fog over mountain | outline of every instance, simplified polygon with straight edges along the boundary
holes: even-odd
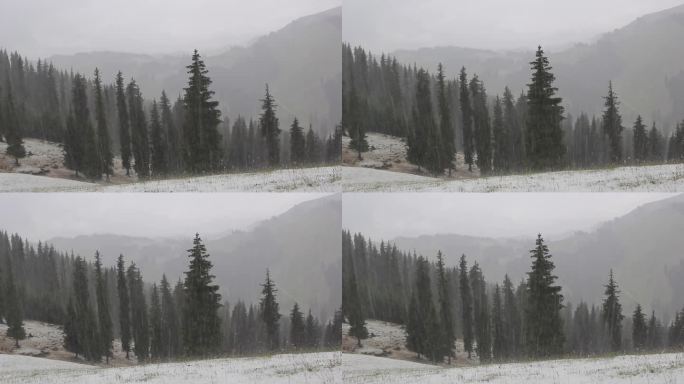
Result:
[[[340,241],[341,222],[340,195],[334,195],[299,203],[284,213],[243,230],[203,239],[214,267],[213,271],[224,299],[233,302],[239,299],[249,302],[258,302],[266,269],[268,267],[277,286],[281,313],[286,313],[296,300],[303,309],[312,308],[313,313],[323,319],[328,319],[341,304],[341,264]],[[192,247],[193,232],[184,237],[162,238],[135,237],[106,234],[54,238],[47,240],[59,250],[73,251],[92,260],[95,250],[101,251],[104,265],[113,265],[119,254],[123,254],[126,260],[135,262],[140,269],[146,282],[158,281],[164,272],[172,282],[182,277],[188,263],[187,250]]]
[[[563,238],[544,236],[556,267],[555,273],[558,277],[566,299],[575,304],[582,300],[599,305],[603,297],[603,285],[607,282],[609,270],[613,269],[622,293],[621,298],[625,313],[630,313],[638,301],[649,312],[653,309],[666,319],[671,319],[684,305],[684,297],[678,294],[684,289],[684,237],[680,236],[684,222],[684,194],[643,205],[625,215],[604,223],[593,231],[577,232]],[[529,252],[535,245],[536,233],[532,233],[526,238],[486,238],[454,234],[428,235],[417,237],[401,237],[391,240],[402,250],[415,250],[434,260],[438,249],[444,252],[447,264],[455,267],[461,254],[466,254],[470,265],[475,261],[480,264],[488,282],[493,283],[502,281],[506,272],[515,283],[524,278],[531,264]]]
[[[655,120],[659,128],[669,133],[676,123],[684,118],[684,47],[681,43],[684,32],[684,4],[673,8],[642,16],[622,27],[598,36],[594,39],[561,50],[545,49],[557,80],[555,84],[559,89],[566,111],[576,116],[581,111],[599,116],[603,108],[603,96],[607,95],[608,83],[611,79],[621,102],[620,109],[623,116],[623,126],[631,128],[638,113],[642,115],[649,126]],[[524,50],[486,50],[453,46],[445,46],[391,51],[401,63],[424,66],[434,73],[439,62],[443,63],[448,76],[455,77],[463,65],[470,75],[476,73],[484,82],[488,95],[502,94],[506,84],[516,96],[525,89],[530,77],[529,62],[534,59],[535,44]]]
[[[233,121],[238,115],[257,118],[267,82],[278,105],[278,115],[282,129],[286,129],[294,117],[298,117],[303,126],[310,124],[322,134],[330,134],[341,117],[341,8],[337,7],[326,11],[296,19],[284,27],[254,40],[251,44],[229,48],[220,53],[200,52],[204,57],[212,82],[211,89],[215,91],[215,97],[225,115]],[[115,74],[120,70],[127,79],[133,77],[139,84],[144,97],[149,100],[158,98],[164,89],[172,100],[176,98],[187,84],[186,65],[190,64],[191,52],[169,55],[153,55],[106,51],[102,52],[88,52],[71,55],[57,55],[47,58],[59,68],[69,69],[91,75],[95,67],[99,68],[106,82],[113,82]],[[230,40],[224,46],[230,46]]]

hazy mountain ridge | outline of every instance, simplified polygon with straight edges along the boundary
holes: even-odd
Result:
[[[576,305],[580,300],[600,304],[610,268],[614,271],[621,290],[624,313],[630,312],[638,301],[648,312],[652,308],[667,319],[684,306],[684,298],[677,294],[684,289],[684,237],[680,234],[684,221],[684,195],[646,204],[621,217],[604,223],[591,232],[579,232],[561,239],[544,237],[556,265],[556,271],[566,299]],[[411,238],[403,237],[391,241],[404,251],[415,250],[434,260],[437,250],[443,250],[448,265],[455,266],[462,253],[466,254],[470,266],[475,260],[480,264],[487,280],[492,283],[500,282],[506,272],[516,284],[524,277],[530,266],[529,250],[535,247],[535,233],[527,239],[493,239],[449,234]]]
[[[608,81],[612,80],[620,100],[624,126],[631,127],[638,113],[649,123],[655,119],[658,126],[668,132],[672,129],[674,124],[684,118],[684,62],[684,46],[680,42],[684,34],[684,4],[676,7],[643,16],[623,27],[606,33],[589,43],[581,43],[560,51],[546,50],[557,79],[556,85],[568,111],[575,116],[581,111],[599,116],[603,107],[603,96],[607,95]],[[529,47],[529,51],[495,51],[456,47],[434,47],[415,50],[399,50],[393,53],[402,64],[419,64],[435,72],[438,62],[443,63],[449,77],[455,77],[463,65],[470,75],[476,73],[483,81],[490,95],[501,94],[507,84],[515,95],[526,89],[530,76],[528,62],[534,58],[534,47]]]
[[[254,302],[258,301],[266,268],[269,268],[279,290],[278,295],[282,313],[289,311],[295,300],[305,309],[312,308],[314,314],[322,319],[331,316],[341,303],[341,262],[340,243],[341,215],[339,194],[298,204],[282,214],[264,221],[245,231],[235,231],[221,237],[205,239],[205,244],[214,267],[213,271],[225,300],[233,302],[239,299]],[[114,265],[114,259],[122,252],[127,262],[134,261],[142,271],[143,277],[147,282],[159,281],[163,272],[172,281],[182,278],[188,262],[187,251],[192,245],[193,233],[183,238],[154,239],[104,234],[53,239],[46,241],[62,251],[73,251],[92,260],[96,248],[103,254],[103,263],[108,266]]]
[[[278,114],[282,129],[289,125],[295,114],[304,125],[312,124],[314,128],[327,135],[341,119],[341,56],[338,48],[341,43],[341,8],[337,7],[323,12],[297,19],[275,32],[262,36],[249,45],[232,47],[223,53],[204,57],[216,98],[220,103],[220,107],[233,121],[238,115],[257,118],[267,82],[280,108]],[[144,97],[149,100],[158,98],[164,89],[173,101],[181,92],[187,83],[186,65],[190,62],[191,51],[184,55],[148,55],[119,52],[91,52],[72,55],[57,55],[49,58],[58,68],[69,69],[91,75],[95,67],[99,67],[107,84],[113,82],[116,72],[121,70],[126,78],[134,78],[139,84]]]

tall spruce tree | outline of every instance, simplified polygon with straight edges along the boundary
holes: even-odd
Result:
[[[107,274],[103,273],[100,252],[96,250],[95,258],[96,299],[97,303],[99,347],[100,345],[99,355],[104,356],[107,364],[109,363],[109,359],[113,356],[112,350],[113,332],[107,286]]]
[[[561,354],[564,341],[563,328],[560,313],[563,298],[560,286],[554,285],[557,278],[553,273],[555,267],[548,249],[540,233],[536,241],[536,247],[530,251],[530,255],[533,260],[531,270],[528,274],[526,289],[526,302],[524,323],[525,329],[525,345],[528,356],[535,357],[547,357]]]
[[[150,158],[149,137],[147,124],[147,120],[145,114],[142,95],[138,86],[135,80],[131,80],[128,85],[126,91],[129,109],[131,132],[131,138],[132,152],[134,159],[134,170],[139,178],[147,178],[150,174]]]
[[[491,128],[486,91],[483,84],[479,79],[477,75],[474,75],[470,82],[469,87],[471,95],[473,108],[473,130],[477,157],[476,161],[482,175],[486,175],[491,172],[492,166],[492,137]]]
[[[123,257],[123,255],[120,255],[117,260],[117,287],[119,302],[119,313],[120,337],[122,346],[122,350],[126,353],[126,359],[129,359],[131,334],[130,313],[129,291],[127,285],[126,272]]]
[[[186,354],[193,356],[205,356],[216,353],[220,345],[221,336],[220,327],[221,323],[218,315],[218,311],[221,305],[221,296],[218,292],[220,286],[213,284],[215,276],[211,274],[212,264],[207,253],[206,248],[198,234],[196,234],[193,243],[193,248],[188,250],[189,268],[185,273],[184,291],[185,295],[185,301],[183,309],[183,338]]]
[[[16,348],[19,348],[19,340],[23,340],[26,336],[26,335],[23,323],[23,313],[21,300],[19,290],[16,285],[10,257],[7,257],[7,285],[5,289],[5,293],[7,302],[6,317],[8,329],[6,334],[8,338],[14,339]]]
[[[465,67],[462,67],[459,77],[460,102],[462,121],[462,129],[465,163],[468,164],[469,171],[472,172],[474,145],[472,119],[472,107],[470,101],[470,92],[468,86],[468,82]]]
[[[464,349],[468,354],[468,358],[470,359],[473,351],[473,302],[469,279],[468,276],[468,269],[465,255],[462,255],[460,259],[459,268],[459,279],[461,296],[462,310],[461,309],[462,317],[462,331],[463,335]]]
[[[134,343],[134,352],[138,361],[143,362],[147,361],[149,357],[149,347],[150,341],[148,312],[144,290],[144,284],[139,269],[132,262],[127,271],[127,280],[129,287],[129,293],[131,308],[131,316],[132,332]]]
[[[611,80],[609,83],[608,95],[604,97],[605,103],[604,102],[605,109],[602,118],[602,126],[604,134],[607,136],[609,143],[608,147],[609,151],[608,155],[610,163],[617,164],[622,161],[622,138],[621,134],[624,129],[622,125],[622,118],[619,112],[619,102],[616,94],[613,89]]]
[[[471,268],[469,274],[469,280],[471,285],[471,289],[473,297],[473,308],[474,326],[476,345],[476,351],[480,362],[489,362],[491,359],[491,326],[489,310],[489,304],[486,289],[486,283],[482,271],[476,261]]]
[[[442,158],[443,163],[442,166],[447,169],[450,175],[454,167],[454,158],[456,151],[455,134],[451,119],[451,111],[450,107],[451,101],[448,92],[443,67],[441,63],[438,64],[437,83],[438,109],[440,121],[439,130],[441,134],[442,148],[444,152]]]
[[[646,346],[648,335],[648,328],[645,315],[642,311],[641,305],[637,304],[632,317],[632,334],[633,346],[635,350],[640,351],[644,350]]]
[[[151,154],[151,173],[155,176],[165,176],[168,170],[167,161],[167,140],[162,127],[158,105],[155,99],[153,101],[150,116],[150,128]]]
[[[178,336],[181,332],[178,322],[178,314],[173,296],[169,284],[165,275],[163,275],[160,286],[161,302],[161,357],[169,359],[180,354],[178,342]]]
[[[18,117],[11,86],[8,80],[5,112],[5,116],[0,122],[3,126],[4,135],[8,145],[6,151],[7,155],[14,157],[16,165],[19,165],[19,159],[26,156],[26,152],[22,138],[20,121]]]
[[[647,160],[649,155],[649,150],[648,135],[646,127],[643,123],[640,114],[636,120],[634,124],[633,133],[633,144],[634,160],[637,162],[642,162]]]
[[[176,173],[182,168],[182,152],[180,140],[181,140],[171,106],[170,102],[165,91],[162,91],[159,106],[161,110],[161,119],[162,133],[166,139],[166,159],[167,169],[169,173]]]
[[[606,327],[608,334],[610,347],[612,351],[616,352],[621,350],[622,346],[622,321],[624,318],[621,305],[619,301],[619,294],[618,285],[614,278],[612,269],[611,268],[608,282],[605,286],[605,296],[602,309],[603,321]]]
[[[153,360],[159,360],[167,354],[163,350],[164,345],[162,342],[162,312],[158,288],[155,282],[152,287],[150,293],[150,313],[149,317],[150,321],[150,355]]]
[[[218,130],[221,115],[217,101],[212,100],[214,93],[209,87],[212,81],[208,76],[208,71],[205,64],[197,50],[195,50],[192,57],[192,63],[187,66],[189,77],[188,85],[185,89],[185,95],[183,99],[184,110],[183,135],[183,144],[184,162],[187,173],[203,173],[216,169],[221,162],[220,137]]]
[[[500,361],[509,357],[508,348],[510,344],[510,340],[507,339],[506,326],[504,322],[504,311],[502,299],[501,290],[498,284],[496,284],[494,294],[492,308],[492,355],[495,360]]]
[[[290,154],[291,158],[290,159],[293,164],[298,165],[303,164],[306,158],[306,140],[303,131],[302,127],[299,126],[299,120],[295,117],[291,126],[290,131],[290,146],[291,144]]]
[[[97,326],[95,315],[91,306],[87,273],[87,265],[85,260],[78,255],[74,261],[73,290],[75,297],[74,303],[76,318],[76,327],[78,343],[82,354],[85,359],[91,361],[99,361],[101,357],[101,339],[98,337]]]
[[[113,155],[111,149],[111,142],[108,131],[107,120],[105,113],[105,103],[99,69],[95,68],[95,111],[97,127],[97,153],[99,161],[100,175],[104,173],[108,181],[113,172]]]
[[[508,167],[513,170],[517,170],[521,168],[524,160],[523,134],[521,126],[519,113],[516,107],[513,95],[508,87],[505,87],[502,101],[503,105],[503,118],[504,132],[507,132],[508,136],[508,144],[507,157],[509,161]]]
[[[505,276],[502,288],[503,292],[503,319],[505,338],[508,344],[506,349],[506,353],[505,357],[514,357],[519,355],[521,348],[522,336],[521,334],[522,324],[520,316],[518,301],[513,290],[513,285],[507,274]]]
[[[562,98],[555,96],[557,89],[552,85],[556,77],[550,72],[552,68],[540,45],[534,61],[530,62],[532,73],[531,81],[528,85],[526,119],[525,144],[527,163],[532,169],[539,170],[560,167],[565,154],[565,147],[563,143],[563,132],[561,126],[563,115]]]
[[[452,301],[450,295],[450,285],[441,251],[438,251],[437,260],[438,298],[440,313],[440,325],[443,330],[443,334],[440,340],[442,347],[441,354],[447,357],[449,363],[451,362],[451,358],[455,357],[454,344],[456,340],[452,306]]]
[[[126,171],[126,175],[130,176],[131,160],[131,141],[130,124],[123,77],[122,73],[119,71],[116,77],[116,96],[118,116],[119,130],[120,153],[123,167]]]
[[[444,356],[443,351],[443,343],[439,342],[442,334],[437,314],[433,303],[432,292],[432,286],[429,271],[429,263],[424,257],[419,256],[416,262],[415,293],[412,299],[409,309],[409,321],[406,328],[407,338],[407,347],[410,349],[434,362],[441,362]]]
[[[290,314],[290,342],[292,346],[296,349],[301,349],[305,346],[306,338],[306,331],[303,314],[299,308],[299,305],[295,302]]]
[[[262,105],[262,112],[259,119],[259,124],[261,128],[261,137],[265,140],[267,153],[268,164],[272,167],[277,167],[280,163],[279,135],[281,131],[279,127],[279,122],[276,113],[276,109],[277,105],[274,98],[270,93],[268,84],[266,84],[265,98],[261,99]]]
[[[267,347],[269,351],[276,351],[280,348],[279,327],[279,322],[281,315],[279,312],[279,305],[276,299],[277,290],[275,284],[271,278],[269,270],[267,268],[265,281],[262,285],[262,297],[260,301],[260,311],[262,319],[266,329],[267,343]]]

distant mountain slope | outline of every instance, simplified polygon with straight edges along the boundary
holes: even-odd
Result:
[[[233,302],[239,299],[254,302],[258,301],[266,268],[270,270],[279,290],[278,295],[281,306],[281,313],[286,313],[296,300],[304,309],[312,308],[314,314],[323,318],[331,316],[341,303],[341,253],[340,246],[341,214],[340,195],[333,195],[299,204],[282,214],[261,223],[250,230],[232,233],[216,238],[205,238],[205,244],[214,267],[213,272],[226,300]],[[70,238],[58,238],[47,240],[58,250],[73,251],[92,259],[96,248],[102,253],[104,265],[113,265],[120,252],[128,262],[133,261],[140,267],[146,282],[158,281],[164,272],[171,281],[181,278],[188,265],[187,251],[192,245],[192,233],[182,239],[154,239],[103,234]]]
[[[684,35],[684,4],[676,7],[641,17],[624,27],[602,35],[595,42],[577,45],[559,52],[547,51],[557,79],[556,84],[569,112],[575,115],[580,111],[599,115],[603,107],[603,97],[607,92],[608,81],[612,80],[621,102],[625,126],[631,127],[636,115],[640,114],[649,122],[655,119],[660,126],[666,125],[665,129],[670,130],[674,124],[684,118],[684,44],[680,43]],[[435,71],[438,61],[444,64],[449,76],[455,76],[463,65],[470,74],[477,73],[484,81],[490,95],[501,94],[507,84],[516,95],[523,90],[530,77],[528,62],[534,58],[534,46],[527,52],[500,52],[454,47],[437,47],[414,50],[401,50],[393,53],[401,62],[409,64],[416,63]]]
[[[626,215],[603,224],[591,233],[579,232],[561,239],[545,237],[557,268],[556,272],[563,287],[563,294],[575,304],[581,299],[598,304],[602,298],[604,285],[611,267],[614,271],[620,287],[625,314],[631,311],[637,302],[668,317],[684,306],[684,297],[679,293],[684,292],[684,238],[681,234],[684,223],[684,194],[675,197],[643,205]],[[434,259],[438,248],[444,252],[448,264],[454,266],[461,254],[465,253],[471,265],[475,260],[481,265],[487,280],[491,282],[501,281],[506,272],[515,283],[525,277],[530,265],[529,250],[534,248],[534,233],[527,239],[492,239],[449,234],[410,238],[398,238],[394,240],[398,248],[405,250],[414,250]]]
[[[341,119],[341,7],[297,19],[281,29],[259,38],[249,46],[232,48],[222,54],[204,57],[213,82],[212,87],[223,111],[233,120],[238,116],[257,117],[264,92],[265,83],[269,84],[279,106],[279,116],[282,129],[290,124],[295,114],[304,125],[310,124],[328,134]],[[127,79],[132,77],[137,80],[146,99],[158,98],[164,88],[173,100],[181,92],[187,81],[186,68],[190,61],[191,51],[184,56],[167,55],[163,56],[142,55],[117,52],[92,52],[72,55],[60,55],[49,58],[57,67],[92,74],[95,67],[99,67],[107,82],[113,82],[116,72],[121,70]]]

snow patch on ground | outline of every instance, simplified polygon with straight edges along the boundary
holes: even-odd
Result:
[[[359,167],[342,167],[343,190],[347,192],[387,192],[391,191],[458,192],[597,192],[620,191],[649,192],[684,192],[684,163],[646,166],[630,166],[611,169],[549,172],[521,175],[495,176],[457,180],[448,180]]]
[[[609,358],[571,359],[524,363],[496,364],[458,368],[445,368],[386,358],[344,353],[342,359],[344,383],[425,383],[430,384],[453,383],[526,384],[566,383],[581,384],[608,383],[613,384],[680,383],[684,382],[684,353],[678,353],[647,355],[632,355]]]
[[[212,383],[341,383],[341,352],[325,352],[323,353],[286,354],[263,357],[218,359],[191,361],[175,363],[148,364],[128,367],[110,368],[102,368],[81,364],[14,355],[0,355],[0,375],[3,383],[22,384],[50,384],[121,383],[132,384],[137,383],[160,384],[189,383],[199,384]]]
[[[279,192],[291,191],[306,192],[339,192],[341,188],[341,167],[329,166],[322,167],[287,169],[263,172],[235,174],[229,174],[137,182],[122,184],[104,184],[84,182],[66,179],[15,173],[0,173],[0,192],[229,192],[234,191]]]

